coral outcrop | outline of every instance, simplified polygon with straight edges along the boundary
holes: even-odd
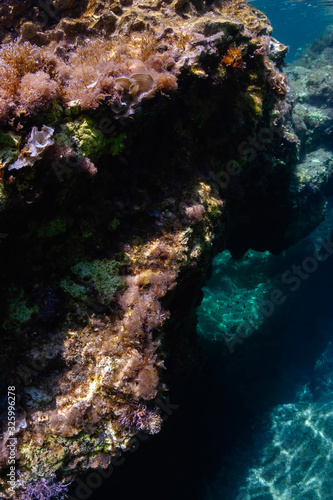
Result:
[[[135,0],[109,3],[96,0],[42,2],[9,0],[0,10],[2,44],[0,48],[1,77],[0,114],[1,205],[0,228],[2,325],[1,360],[5,386],[16,387],[16,432],[4,428],[1,451],[3,498],[18,498],[26,492],[73,482],[77,473],[92,468],[106,468],[114,456],[131,447],[136,432],[157,433],[161,426],[168,387],[191,368],[195,354],[195,311],[202,298],[201,288],[209,275],[213,255],[224,248],[239,256],[249,248],[278,252],[315,225],[297,211],[301,199],[292,192],[300,140],[293,131],[289,85],[281,68],[287,48],[274,39],[268,18],[243,0],[227,0],[213,3],[181,1],[161,2]],[[15,462],[16,480],[13,487],[7,480],[9,469],[7,443],[17,438]],[[294,235],[289,221],[302,228]]]

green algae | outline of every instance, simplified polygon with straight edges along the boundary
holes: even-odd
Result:
[[[70,136],[74,138],[77,144],[82,155],[89,158],[93,161],[100,153],[100,151],[106,149],[106,139],[100,129],[98,129],[95,122],[91,119],[83,116],[76,120],[72,122],[66,123],[66,128]]]
[[[43,226],[38,229],[37,233],[39,237],[49,237],[56,236],[60,234],[65,233],[67,228],[67,222],[65,219],[61,218],[55,218]]]
[[[72,296],[72,298],[77,299],[75,300],[83,301],[87,300],[87,295],[85,287],[76,283],[68,278],[66,278],[60,282],[60,287],[66,292]]]
[[[22,137],[12,134],[14,133],[8,133],[0,132],[0,168],[6,167],[12,163],[17,159],[19,152],[19,145]]]
[[[8,198],[8,196],[4,186],[1,182],[0,185],[0,211],[4,210],[4,209],[6,206]]]
[[[38,114],[38,117],[36,117],[36,122],[41,124],[42,125],[47,125],[53,127],[55,123],[63,119],[64,114],[64,110],[62,106],[56,101],[52,101],[48,108]]]
[[[58,139],[67,144],[74,142],[78,148],[81,155],[88,158],[92,161],[96,161],[101,154],[105,153],[109,153],[114,156],[119,154],[125,147],[126,134],[114,132],[108,133],[103,133],[103,120],[99,123],[91,118],[84,116],[82,116],[72,122],[68,122],[61,135],[58,135]]]
[[[34,408],[35,409],[51,402],[52,401],[52,397],[44,391],[38,388],[34,387],[31,386],[24,389],[25,396],[27,399],[27,406],[29,407],[33,406]]]
[[[31,471],[31,473],[37,477],[42,476],[46,477],[52,475],[61,465],[64,459],[65,453],[61,445],[62,440],[61,436],[49,435],[44,439],[43,446],[36,446],[36,442],[30,441],[25,444],[21,445],[19,450],[25,460],[25,468]],[[51,449],[53,453],[49,453]]]
[[[108,228],[108,230],[111,232],[115,231],[115,230],[119,227],[120,223],[119,219],[115,218],[109,223]]]
[[[81,261],[71,268],[72,272],[80,278],[84,283],[92,284],[97,292],[99,300],[104,304],[108,304],[118,290],[122,287],[123,283],[119,276],[119,263],[113,260],[104,259],[100,260],[86,261]]]
[[[59,283],[62,290],[70,296],[73,302],[72,305],[80,303],[83,305],[91,305],[91,298],[89,301],[89,291],[95,290],[98,299],[101,304],[108,305],[114,296],[123,286],[123,282],[119,276],[119,262],[113,260],[103,259],[96,259],[92,261],[81,261],[70,268],[74,276],[65,278]]]
[[[323,189],[328,183],[330,181],[333,163],[333,153],[323,148],[319,148],[305,156],[302,162],[298,164],[295,173],[297,181],[297,186],[299,191],[306,188],[319,191],[319,190],[323,191]]]
[[[3,326],[6,328],[14,327],[19,328],[28,323],[31,319],[34,313],[36,313],[39,311],[39,307],[37,305],[29,306],[27,300],[25,293],[23,289],[18,290],[16,289],[11,289],[10,295],[15,295],[10,301],[8,313],[8,318],[5,322]]]

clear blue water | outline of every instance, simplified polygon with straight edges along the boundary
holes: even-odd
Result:
[[[222,437],[220,452],[216,452],[215,470],[207,484],[203,500],[329,500],[333,499],[333,318],[332,314],[333,294],[330,277],[333,270],[333,257],[329,258],[303,280],[296,292],[281,285],[281,274],[294,264],[299,265],[312,255],[319,240],[332,236],[333,218],[333,204],[331,203],[325,220],[312,234],[279,256],[249,251],[240,261],[233,261],[227,251],[216,257],[213,274],[204,291],[205,297],[199,312],[199,332],[203,340],[203,346],[208,352],[219,351],[219,355],[215,355],[216,364],[220,358],[220,369],[214,367],[217,381],[222,376],[232,389],[228,409],[234,416],[227,431],[233,435],[233,444],[225,446],[227,439]],[[235,320],[231,318],[228,297],[243,307],[252,293],[254,306],[265,298],[265,292],[277,287],[284,291],[286,300],[272,311],[271,315],[231,352],[226,347],[225,331]],[[253,323],[257,315],[252,314]],[[223,409],[218,411],[223,417]]]
[[[250,3],[265,13],[270,20],[273,27],[273,36],[281,42],[290,47],[288,55],[286,60],[290,62],[310,43],[321,35],[326,30],[327,26],[333,23],[333,7],[327,7],[319,4],[317,0],[296,2],[280,0],[252,0]]]

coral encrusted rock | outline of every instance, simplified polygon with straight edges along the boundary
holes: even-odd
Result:
[[[288,221],[297,221],[305,234],[314,224],[296,218],[298,201],[289,187],[294,183],[299,141],[291,126],[292,106],[287,78],[281,69],[287,49],[271,36],[272,29],[266,16],[242,0],[200,1],[62,1],[9,0],[0,7],[1,32],[0,59],[0,164],[1,339],[0,360],[4,386],[15,391],[15,429],[4,420],[1,449],[1,495],[5,498],[23,498],[36,492],[75,482],[76,473],[93,468],[106,468],[114,456],[129,449],[136,432],[157,433],[161,426],[168,388],[193,368],[196,360],[195,339],[196,310],[216,252],[228,249],[237,257],[250,248],[279,252],[295,239]],[[15,464],[10,464],[11,443],[15,443]],[[15,468],[13,485],[7,479]],[[7,399],[2,407],[7,419]]]
[[[322,36],[305,49],[301,57],[288,66],[288,76],[292,90],[293,105],[292,116],[293,127],[299,139],[299,160],[295,172],[295,181],[292,187],[298,200],[298,212],[305,214],[297,220],[308,218],[314,227],[321,221],[326,210],[326,198],[333,195],[333,83],[332,78],[333,66],[332,62],[333,30],[332,25]],[[295,234],[295,223],[292,230]]]

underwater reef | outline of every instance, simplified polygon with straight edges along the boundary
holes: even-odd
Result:
[[[258,346],[255,338],[268,331],[276,330],[279,318],[292,313],[295,302],[294,293],[310,275],[295,267],[295,262],[305,260],[305,266],[311,273],[316,270],[321,259],[330,254],[330,238],[327,239],[332,221],[327,219],[328,209],[327,200],[332,194],[333,143],[332,64],[333,32],[331,26],[324,35],[308,46],[301,57],[286,67],[290,89],[290,97],[292,105],[292,126],[298,138],[297,155],[298,159],[293,169],[293,177],[289,187],[297,210],[291,214],[290,226],[285,235],[287,239],[290,231],[303,237],[304,219],[316,228],[309,237],[315,243],[312,251],[306,237],[302,242],[308,253],[303,256],[294,244],[278,255],[267,251],[246,250],[241,259],[233,259],[228,248],[214,258],[212,275],[204,288],[204,297],[198,310],[198,334],[204,339],[225,344],[221,352],[221,358],[227,365],[231,353],[239,350],[239,346],[252,337],[253,345],[245,347],[252,352],[248,356],[252,359]],[[238,362],[233,360],[234,369]],[[321,222],[325,216],[325,222]]]
[[[332,95],[331,81],[308,83],[292,91],[282,65],[288,49],[272,37],[272,28],[266,16],[243,0],[199,1],[120,0],[115,2],[62,0],[47,2],[8,0],[0,6],[0,90],[0,163],[1,341],[2,401],[3,423],[0,459],[2,468],[1,497],[29,499],[63,494],[78,474],[90,469],[106,469],[113,458],[130,448],[137,433],[158,434],[168,405],[168,389],[193,370],[199,361],[196,346],[196,310],[203,297],[202,287],[210,276],[213,256],[226,249],[236,258],[250,249],[279,253],[315,228],[325,216],[326,197],[330,194],[330,155],[320,168],[311,167],[311,153],[332,143],[332,133],[327,132],[327,142],[322,142],[321,121],[305,121],[312,108],[323,114],[321,96]],[[7,424],[7,387],[16,396],[10,410],[16,427]],[[297,79],[296,72],[311,75],[301,66],[289,72],[289,79]],[[304,127],[298,125],[300,113],[304,118]]]

